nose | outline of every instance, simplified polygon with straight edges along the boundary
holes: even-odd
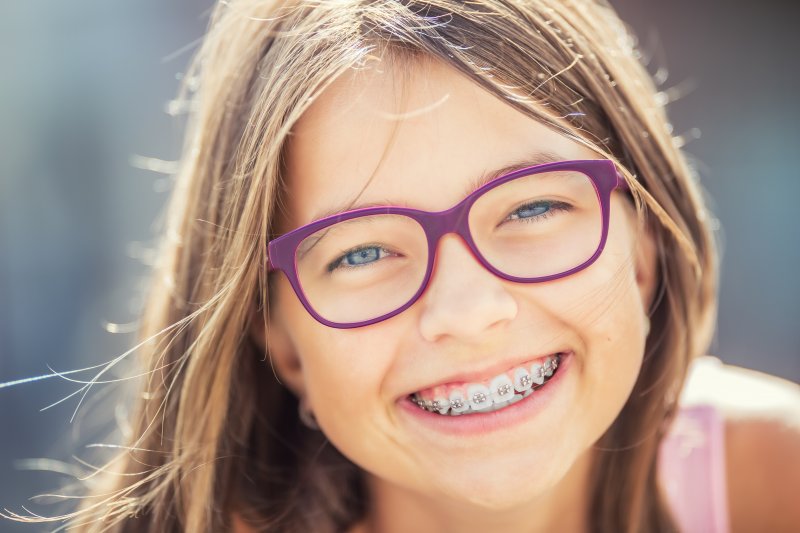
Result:
[[[449,337],[470,341],[483,337],[489,330],[499,329],[514,318],[518,312],[517,302],[504,286],[506,282],[487,270],[472,253],[470,249],[460,236],[452,233],[443,236],[439,242],[432,274],[422,300],[422,308],[419,327],[422,337],[432,343]]]

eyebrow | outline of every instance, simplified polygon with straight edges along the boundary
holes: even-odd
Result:
[[[485,172],[471,181],[462,195],[465,197],[497,178],[521,169],[537,165],[567,160],[563,155],[550,151],[536,151],[529,156],[489,172]],[[389,200],[355,203],[355,199],[325,210],[312,217],[310,221],[316,221],[331,216],[358,209],[373,207],[393,206],[408,207],[407,203]]]

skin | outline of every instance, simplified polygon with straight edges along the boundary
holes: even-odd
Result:
[[[438,244],[436,268],[427,291],[409,310],[384,322],[351,330],[328,328],[308,315],[283,275],[277,275],[266,338],[275,367],[283,383],[308,402],[326,436],[342,453],[366,471],[373,504],[361,531],[485,531],[507,526],[515,531],[585,531],[585,491],[592,446],[615,419],[630,394],[641,366],[646,332],[645,318],[654,285],[655,253],[650,236],[640,231],[633,208],[621,191],[612,194],[611,220],[606,248],[593,266],[566,278],[541,284],[518,284],[499,279],[480,265],[460,238],[450,233]],[[478,176],[528,156],[533,149],[556,152],[566,159],[598,159],[597,154],[519,112],[445,66],[428,62],[394,67],[384,62],[374,68],[341,76],[314,103],[294,129],[287,159],[289,182],[281,230],[286,231],[311,222],[315,214],[350,200],[386,202],[433,211],[445,210],[463,199],[464,189]],[[500,432],[463,437],[436,436],[400,411],[397,402],[411,392],[460,371],[479,371],[519,354],[545,354],[567,348],[574,352],[571,370],[564,375],[559,398],[549,408]]]
[[[728,507],[732,533],[759,531],[789,532],[800,530],[800,507],[796,503],[800,485],[800,462],[797,458],[800,447],[800,386],[784,379],[748,369],[722,364],[716,359],[713,364],[697,365],[691,374],[682,397],[682,404],[713,404],[725,419],[725,448]]]

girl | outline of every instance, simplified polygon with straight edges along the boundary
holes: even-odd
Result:
[[[99,472],[81,509],[65,517],[81,531],[348,531],[352,532],[517,531],[673,531],[778,530],[800,524],[797,506],[788,504],[797,485],[796,449],[800,439],[780,416],[776,421],[724,419],[723,396],[693,408],[686,402],[709,385],[739,380],[739,395],[759,387],[784,394],[783,406],[797,407],[797,390],[790,384],[696,359],[708,348],[715,322],[717,262],[708,213],[691,170],[669,131],[667,120],[631,38],[609,5],[600,0],[227,1],[219,4],[186,86],[192,113],[182,166],[169,209],[167,230],[142,323],[141,359],[147,378],[137,398],[138,411],[125,450]]]

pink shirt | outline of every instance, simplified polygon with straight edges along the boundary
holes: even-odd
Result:
[[[674,515],[683,533],[729,533],[729,523],[725,461],[724,420],[715,407],[706,403],[681,407],[671,429],[661,445],[658,464],[659,477]]]

